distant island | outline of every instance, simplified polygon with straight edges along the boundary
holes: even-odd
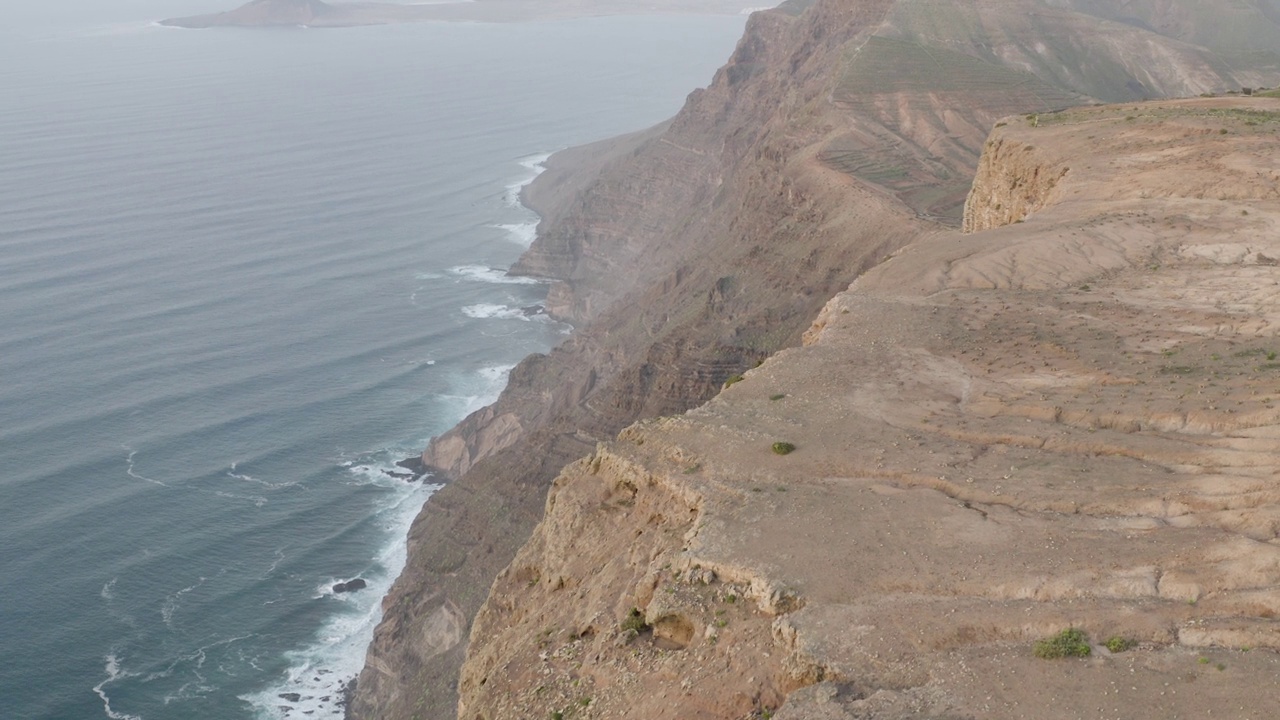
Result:
[[[349,27],[431,21],[511,22],[606,15],[691,13],[712,14],[738,14],[763,6],[759,0],[467,0],[405,4],[390,2],[327,3],[320,0],[254,0],[235,9],[225,12],[161,20],[160,25],[189,28],[234,27]]]

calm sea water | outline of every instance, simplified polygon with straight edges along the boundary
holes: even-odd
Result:
[[[12,7],[0,37],[0,653],[0,718],[337,718],[338,686],[358,671],[386,588],[404,563],[403,534],[433,487],[396,480],[384,471],[497,393],[516,360],[557,343],[567,329],[519,311],[542,300],[546,288],[502,275],[530,238],[535,217],[514,200],[549,151],[653,124],[667,116],[727,57],[744,24],[740,17],[620,18],[517,25],[441,24],[325,31],[185,31],[150,26],[148,19],[208,9],[205,2],[94,2],[91,18]],[[371,584],[365,591],[334,596],[331,584],[359,576]]]

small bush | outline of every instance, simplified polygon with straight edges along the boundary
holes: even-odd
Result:
[[[787,396],[784,394],[776,394],[772,395],[768,398],[772,401],[776,401],[784,399]]]
[[[724,387],[729,387],[735,384],[744,380],[743,376],[739,374],[735,374],[727,379],[724,383]]]
[[[1055,659],[1069,657],[1088,657],[1091,653],[1091,648],[1087,641],[1087,636],[1081,629],[1069,628],[1050,638],[1036,642],[1034,646],[1034,653],[1036,657],[1044,659]]]
[[[792,443],[780,441],[773,443],[771,450],[778,455],[786,455],[796,450],[796,446]]]
[[[638,634],[650,629],[650,627],[645,621],[644,613],[637,608],[632,608],[621,624],[622,631],[633,631]]]
[[[1120,636],[1113,636],[1106,641],[1105,646],[1111,653],[1119,653],[1131,649],[1136,644],[1132,641]]]

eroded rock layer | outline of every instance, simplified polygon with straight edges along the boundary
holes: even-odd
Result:
[[[475,623],[461,685],[460,718],[789,718],[1267,718],[1280,706],[1280,304],[1280,100],[1235,99],[1149,103],[1008,120],[993,136],[967,214],[1006,219],[974,234],[941,233],[912,244],[828,302],[801,348],[782,351],[703,406],[680,416],[637,423],[558,476],[534,536],[499,577]],[[1082,630],[1093,645],[1087,659],[1039,660],[1033,643],[1070,628]],[[996,205],[1038,209],[1016,217],[1002,216]]]

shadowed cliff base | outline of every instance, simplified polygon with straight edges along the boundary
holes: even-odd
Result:
[[[1231,65],[1214,49],[1186,38],[1098,17],[1082,2],[971,0],[940,5],[922,0],[821,0],[754,14],[734,55],[706,90],[696,91],[670,125],[575,158],[589,182],[561,178],[558,190],[534,184],[529,195],[545,212],[538,240],[513,271],[554,279],[547,310],[579,328],[564,345],[519,364],[500,400],[431,443],[423,462],[459,479],[432,497],[411,532],[409,564],[390,594],[350,711],[355,718],[448,717],[456,711],[456,674],[470,636],[486,643],[489,631],[472,632],[471,621],[493,584],[542,516],[547,486],[560,470],[638,419],[679,414],[712,398],[724,384],[785,347],[795,347],[827,301],[906,246],[952,235],[963,220],[963,201],[992,127],[1002,116],[1039,114],[1096,100],[1125,101],[1277,84],[1265,65]],[[646,617],[663,642],[687,643],[686,622]],[[689,520],[664,514],[660,524],[671,537],[681,537]],[[1170,17],[1197,2],[1148,3]],[[944,8],[962,22],[959,28],[927,21]],[[804,437],[769,437],[799,446],[789,458],[805,457]],[[1280,40],[1274,24],[1259,37]],[[1061,70],[1080,60],[1078,73]],[[565,575],[565,588],[582,580]]]
[[[770,0],[751,4],[742,0],[474,0],[411,2],[324,2],[320,0],[253,0],[238,8],[224,12],[163,20],[161,25],[190,28],[235,27],[349,27],[435,21],[490,22],[520,22],[600,16],[685,13],[702,14],[740,14],[745,11],[775,4]]]

